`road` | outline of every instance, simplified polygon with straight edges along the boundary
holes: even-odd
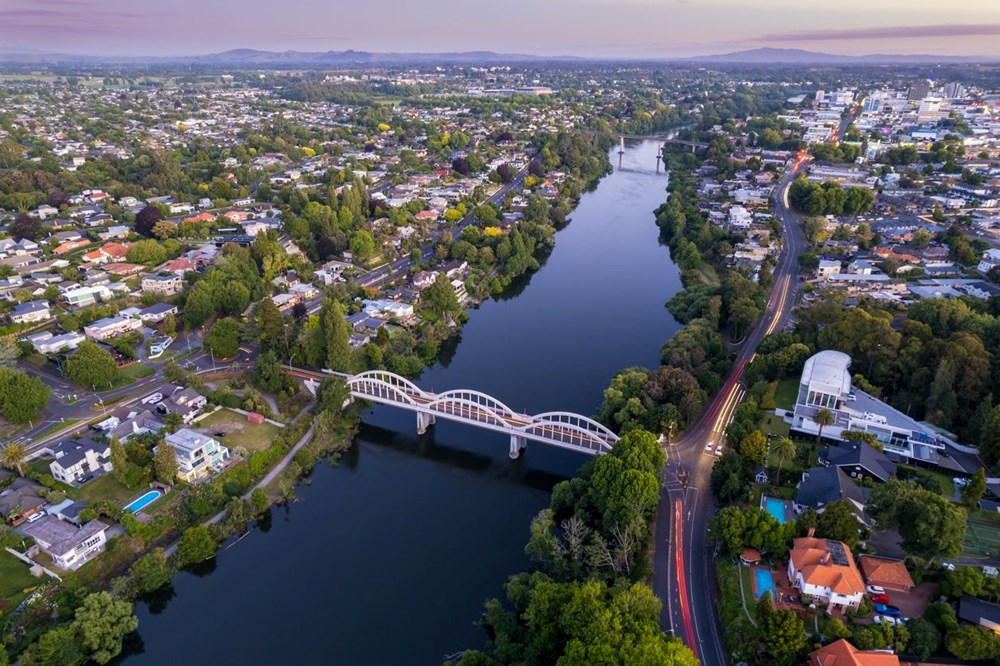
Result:
[[[700,419],[680,439],[668,446],[654,539],[654,591],[664,603],[660,621],[664,629],[683,639],[703,663],[713,666],[730,663],[725,649],[711,591],[716,587],[709,565],[713,557],[708,548],[706,527],[714,511],[710,487],[711,468],[725,439],[725,430],[746,390],[740,381],[745,367],[753,358],[762,339],[785,325],[793,308],[798,289],[798,257],[807,245],[798,219],[787,204],[787,190],[795,175],[811,159],[801,155],[786,172],[776,190],[775,215],[782,225],[782,247],[774,272],[774,286],[762,318],[737,349],[732,370],[718,393],[705,409]]]

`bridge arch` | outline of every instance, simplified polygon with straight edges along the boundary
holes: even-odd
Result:
[[[543,420],[557,423],[568,424],[592,433],[604,440],[612,444],[618,441],[619,436],[602,424],[590,418],[572,412],[554,411],[539,414],[534,416],[534,419],[539,421]]]
[[[406,393],[410,393],[425,396],[429,395],[412,382],[401,376],[391,372],[383,370],[371,370],[349,377],[348,384],[357,380],[376,380],[392,386]]]
[[[453,398],[461,400],[473,402],[487,408],[500,415],[511,417],[519,416],[516,412],[505,404],[490,395],[475,390],[467,389],[454,389],[438,394],[439,399]]]
[[[509,427],[507,421],[493,409],[470,400],[453,397],[446,398],[442,396],[426,405],[426,407],[439,414],[447,414],[500,427]]]
[[[372,377],[363,378],[355,377],[347,381],[347,389],[353,393],[365,398],[391,400],[398,403],[415,406],[423,403],[415,399],[412,394],[391,383]]]

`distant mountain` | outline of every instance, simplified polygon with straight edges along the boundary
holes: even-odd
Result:
[[[776,48],[766,47],[723,54],[693,57],[687,60],[694,62],[722,63],[771,64],[785,64],[856,65],[879,64],[919,64],[997,62],[1000,58],[994,57],[960,56],[945,56],[925,54],[904,55],[900,54],[874,54],[853,56],[832,54],[789,48]]]

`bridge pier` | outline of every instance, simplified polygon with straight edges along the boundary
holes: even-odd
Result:
[[[510,459],[517,459],[519,456],[521,451],[526,450],[527,446],[527,439],[524,437],[516,435],[511,435],[510,440],[510,446],[509,455]]]
[[[434,415],[420,412],[416,412],[417,420],[417,433],[421,435],[426,433],[427,429],[437,421]]]

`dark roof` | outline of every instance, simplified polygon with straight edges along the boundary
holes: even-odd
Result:
[[[896,476],[897,465],[887,458],[885,454],[877,450],[866,442],[844,442],[835,446],[831,446],[820,452],[820,460],[839,467],[846,467],[861,466],[874,476],[883,481]]]
[[[968,595],[962,595],[959,605],[958,614],[959,619],[978,625],[980,624],[981,620],[986,620],[995,624],[1000,625],[1000,606],[976,598]]]
[[[169,303],[160,302],[141,310],[141,314],[159,314],[177,310],[177,306]]]
[[[20,477],[0,495],[0,516],[7,517],[13,509],[27,510],[36,509],[44,505],[45,501],[40,495],[42,487],[32,481]]]
[[[869,493],[866,489],[859,487],[840,467],[817,467],[807,470],[808,479],[800,482],[794,497],[795,504],[811,507],[817,509],[839,499],[848,499],[853,500],[863,506],[866,502]]]
[[[88,450],[94,450],[98,455],[108,449],[109,444],[103,444],[87,439],[81,439],[79,440],[65,440],[61,442],[53,448],[53,454],[57,456],[55,461],[64,469],[69,469],[84,459]]]

